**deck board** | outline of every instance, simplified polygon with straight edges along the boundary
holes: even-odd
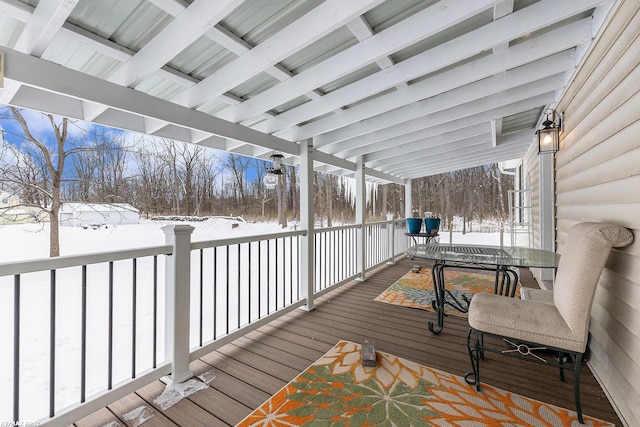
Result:
[[[194,362],[190,368],[197,374],[213,370],[216,375],[208,390],[193,395],[166,411],[154,410],[165,413],[145,426],[160,425],[234,425],[247,415],[342,339],[358,342],[373,341],[377,351],[387,352],[438,369],[461,375],[471,369],[466,346],[468,326],[466,318],[451,316],[445,317],[445,330],[439,335],[430,334],[426,322],[435,320],[435,315],[425,311],[376,302],[372,300],[410,269],[415,262],[404,259],[391,266],[384,266],[368,274],[365,282],[353,281],[316,299],[316,311],[297,310],[258,329]],[[500,388],[556,405],[573,409],[572,371],[566,372],[566,382],[561,382],[555,369],[489,354],[481,366],[482,381]],[[591,372],[586,366],[582,372],[581,390],[584,413],[621,425],[620,421]],[[118,401],[144,403],[151,407],[153,399],[164,390],[161,382],[156,382],[138,391],[132,398]],[[98,413],[75,424],[80,427],[90,426],[92,420],[112,418],[111,411]],[[524,271],[521,278],[525,286],[536,285],[529,271]],[[118,416],[122,414],[117,405],[110,405],[110,410]]]

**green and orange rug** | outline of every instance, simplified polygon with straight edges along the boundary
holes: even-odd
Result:
[[[461,377],[421,365],[381,352],[377,352],[377,367],[362,367],[360,345],[342,340],[332,349],[237,425],[242,427],[255,426],[305,426],[309,427],[324,426],[558,426],[579,425],[574,411],[544,403],[483,384],[479,393]],[[585,426],[612,426],[613,424],[585,416]]]
[[[435,298],[431,272],[430,268],[422,268],[416,273],[410,271],[403,276],[382,293],[374,299],[375,301],[425,310],[433,311],[431,303]],[[494,293],[495,272],[478,273],[474,272],[445,269],[445,287],[461,302],[463,294],[470,300],[473,294],[482,292],[489,293]],[[454,316],[467,317],[467,314],[445,307],[446,313]],[[519,288],[514,296],[519,299]]]

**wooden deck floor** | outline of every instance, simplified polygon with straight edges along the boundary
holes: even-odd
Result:
[[[143,426],[233,426],[315,361],[342,339],[358,342],[373,341],[377,350],[390,353],[432,367],[461,375],[471,369],[466,347],[467,322],[465,318],[446,317],[444,331],[436,337],[427,330],[427,321],[436,319],[434,314],[419,310],[394,306],[373,301],[375,297],[410,269],[412,262],[406,258],[391,266],[385,266],[369,273],[365,282],[354,281],[319,298],[316,310],[309,313],[299,310],[235,341],[193,363],[191,367],[196,374],[214,371],[216,376],[207,390],[200,391],[165,411],[153,405],[153,399],[162,393],[164,386],[160,381],[151,384],[76,423],[77,427],[102,426],[114,420],[125,426],[122,415],[142,405],[153,408],[155,413]],[[559,381],[556,369],[549,368],[489,354],[482,366],[482,381],[495,386],[562,407],[573,409],[572,372],[568,372],[566,383]],[[621,423],[589,369],[584,367],[581,385],[583,413],[621,425]],[[536,284],[527,270],[522,275],[524,286]]]

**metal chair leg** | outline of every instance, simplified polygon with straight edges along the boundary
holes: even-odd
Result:
[[[465,374],[464,378],[467,383],[471,385],[475,385],[478,392],[480,389],[480,375],[479,370],[480,360],[482,357],[482,352],[480,346],[480,340],[483,339],[482,333],[469,327],[467,342],[468,353],[470,358],[473,371]],[[472,339],[472,334],[474,335]]]
[[[580,394],[580,371],[582,363],[583,353],[577,353],[573,355],[575,360],[574,369],[574,397],[577,415],[578,415],[578,419],[581,424],[584,424],[583,416],[581,407]]]

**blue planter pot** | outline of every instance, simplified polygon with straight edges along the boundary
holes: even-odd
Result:
[[[440,219],[432,218],[425,218],[425,228],[427,233],[432,234],[437,234],[439,230],[440,224]]]
[[[420,231],[422,226],[422,219],[420,218],[406,218],[408,232],[412,234],[416,234],[421,232]]]

